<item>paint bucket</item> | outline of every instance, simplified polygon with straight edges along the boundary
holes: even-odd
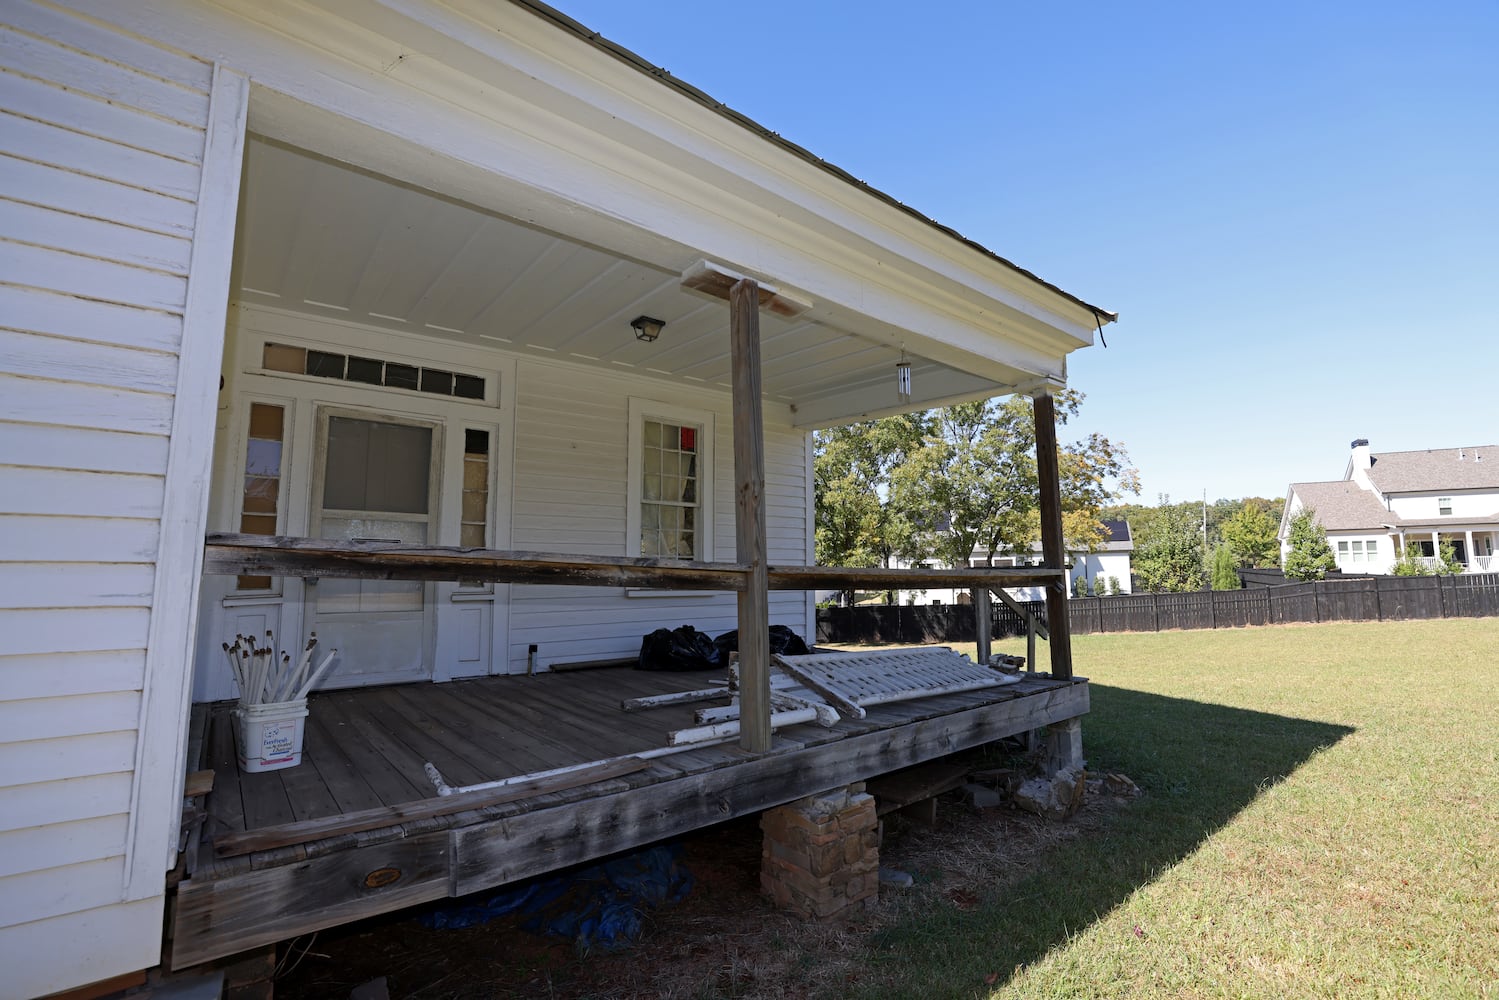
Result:
[[[238,762],[242,771],[251,773],[292,767],[301,763],[305,720],[308,713],[306,698],[293,701],[252,705],[240,704],[233,710],[236,722]]]

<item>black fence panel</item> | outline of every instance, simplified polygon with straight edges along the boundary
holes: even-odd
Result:
[[[1475,574],[1452,577],[1336,577],[1322,581],[1255,587],[1242,590],[1077,598],[1067,601],[1072,634],[1179,629],[1201,629],[1299,622],[1426,619],[1499,615],[1499,574]],[[976,638],[973,606],[930,605],[926,606],[869,606],[854,608],[820,608],[816,634],[820,642],[907,643],[971,642]],[[1025,619],[997,600],[994,604],[991,634],[996,638],[1026,635]],[[1021,606],[1044,622],[1045,603],[1036,600]]]

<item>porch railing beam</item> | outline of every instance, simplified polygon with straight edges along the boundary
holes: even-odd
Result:
[[[759,753],[771,749],[768,570],[765,509],[763,501],[765,480],[759,322],[759,287],[753,279],[743,278],[734,283],[729,292],[734,454],[736,485],[736,561],[747,568],[745,586],[737,592],[740,699],[740,744],[745,751]]]
[[[863,588],[874,590],[927,589],[970,589],[981,585],[995,589],[1044,586],[1063,577],[1065,571],[1058,568],[1036,567],[953,569],[900,569],[811,566],[771,566],[768,573],[770,590],[845,590]]]
[[[1062,517],[1054,399],[1049,392],[1038,392],[1033,397],[1033,402],[1043,559],[1046,566],[1065,567],[1066,557]],[[1068,680],[1072,675],[1072,660],[1065,576],[1047,582],[1045,589],[1052,677]]]
[[[490,582],[577,586],[646,587],[689,590],[740,590],[745,586],[746,568],[737,564],[690,562],[662,559],[414,546],[395,544],[233,534],[208,534],[205,543],[204,572],[209,574],[445,581],[472,580]]]

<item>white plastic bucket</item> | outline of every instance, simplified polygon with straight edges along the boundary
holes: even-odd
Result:
[[[246,706],[241,704],[234,709],[238,733],[237,749],[240,768],[246,772],[259,772],[296,766],[301,762],[305,721],[308,712],[306,699],[293,701]]]

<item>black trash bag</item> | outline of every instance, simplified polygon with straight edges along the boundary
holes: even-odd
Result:
[[[696,671],[722,668],[727,661],[726,655],[720,652],[710,637],[689,625],[683,625],[674,630],[658,629],[643,637],[637,669],[664,671]]]
[[[804,640],[790,628],[782,625],[772,625],[769,629],[768,641],[771,654],[788,655],[807,655],[810,651]],[[737,630],[732,630],[721,635],[714,640],[714,644],[718,649],[724,663],[728,662],[728,654],[738,650],[738,637]]]

